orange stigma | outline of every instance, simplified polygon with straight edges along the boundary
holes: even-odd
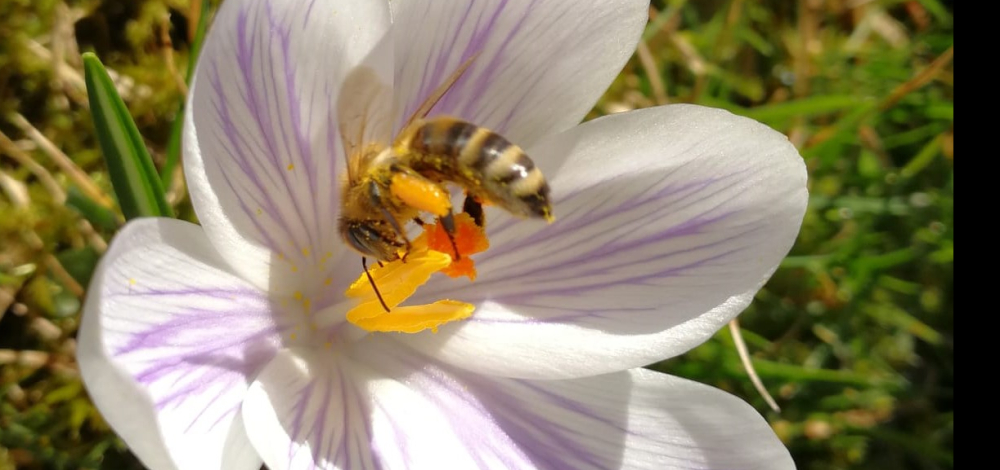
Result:
[[[465,213],[459,213],[454,216],[456,228],[454,236],[455,244],[461,257],[456,261],[453,247],[446,232],[440,223],[425,225],[425,232],[427,236],[428,249],[448,254],[452,257],[452,262],[440,272],[454,278],[466,276],[471,280],[475,280],[477,274],[474,262],[468,255],[482,252],[489,248],[489,241],[482,227],[476,225],[472,217]]]

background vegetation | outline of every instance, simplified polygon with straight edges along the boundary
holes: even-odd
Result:
[[[653,367],[730,390],[758,407],[791,450],[801,469],[953,469],[953,16],[951,3],[931,0],[655,0],[639,51],[594,111],[595,115],[665,103],[692,102],[727,108],[762,121],[788,135],[805,157],[810,173],[810,206],[794,251],[740,321],[757,370],[783,411],[771,411],[751,386],[727,329],[689,354]],[[170,202],[182,217],[193,218],[180,178],[175,178],[172,125],[178,115],[192,42],[202,10],[200,0],[3,0],[0,9],[0,469],[139,468],[89,402],[73,360],[81,301],[95,263],[123,218],[116,207],[89,114],[80,51],[94,51],[107,64],[159,168],[167,174]]]

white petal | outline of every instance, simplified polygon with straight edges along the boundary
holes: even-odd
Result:
[[[431,115],[452,115],[496,131],[524,147],[547,134],[564,130],[578,123],[593,106],[633,53],[647,19],[648,0],[606,0],[588,3],[584,9],[575,0],[406,0],[392,2],[397,63],[395,80],[401,119],[409,117],[432,92],[465,61],[478,54],[471,66],[432,111]]]
[[[360,393],[349,368],[328,351],[296,349],[281,351],[264,369],[250,388],[243,406],[243,414],[250,440],[269,469],[276,470],[309,468],[324,469],[360,470],[379,468],[370,451],[369,439],[368,404],[367,397]]]
[[[244,416],[251,440],[271,469],[315,468],[351,470],[375,468],[440,469],[528,469],[534,467],[461,385],[435,369],[423,370],[423,362],[412,365],[400,360],[403,356],[392,356],[382,347],[368,347],[363,355],[351,357],[325,351],[292,350],[283,352],[267,367],[251,388],[244,406]],[[388,341],[378,341],[379,345],[394,346]]]
[[[459,379],[510,436],[539,468],[668,470],[719,469],[763,470],[794,470],[795,466],[788,452],[762,417],[750,406],[741,400],[720,390],[683,379],[641,369],[581,379],[538,381],[491,378],[469,374]]]
[[[477,258],[479,278],[471,285],[434,278],[412,300],[413,304],[447,297],[479,304],[471,320],[444,326],[439,333],[408,336],[410,343],[447,361],[484,373],[529,378],[585,376],[632,368],[681,353],[702,342],[743,309],[790,248],[799,229],[807,200],[805,168],[800,156],[784,136],[756,122],[714,109],[679,105],[617,115],[593,121],[542,143],[532,151],[559,169],[552,180],[556,223],[547,226],[496,215],[489,228],[492,248]]]
[[[117,235],[94,275],[83,314],[77,357],[85,385],[104,418],[148,467],[155,469],[258,469],[261,461],[249,446],[238,411],[250,379],[275,353],[280,327],[276,325],[266,296],[231,272],[213,249],[200,227],[173,219],[142,219],[131,222]]]
[[[496,378],[455,370],[398,345],[383,336],[342,354],[304,350],[284,351],[268,366],[251,389],[243,409],[250,437],[271,469],[312,468],[332,469],[397,468],[420,469],[645,469],[652,470],[737,468],[747,470],[794,470],[790,455],[755,409],[725,392],[694,382],[641,369],[581,379],[542,381]]]
[[[196,211],[213,243],[235,270],[258,286],[274,291],[320,287],[343,249],[336,227],[343,157],[335,105],[344,79],[354,66],[365,64],[387,75],[392,69],[388,5],[383,2],[263,0],[231,0],[220,8],[201,54],[185,117],[185,170]],[[391,86],[391,76],[384,79]]]

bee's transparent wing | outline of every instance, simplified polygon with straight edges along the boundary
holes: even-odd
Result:
[[[399,135],[402,136],[408,135],[408,133],[417,122],[425,117],[437,103],[451,88],[465,72],[479,55],[478,51],[465,61],[455,70],[434,90],[428,95],[414,113],[408,117],[407,121],[405,122]]]
[[[373,68],[366,66],[358,66],[350,72],[343,83],[337,101],[338,124],[344,152],[347,162],[348,176],[350,181],[355,181],[368,161],[378,154],[377,150],[387,146],[391,143],[392,121],[392,87],[382,81],[379,75]]]

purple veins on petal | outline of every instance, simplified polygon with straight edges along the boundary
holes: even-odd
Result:
[[[477,282],[477,289],[524,278],[527,284],[535,285],[534,289],[520,290],[508,300],[524,300],[534,294],[554,294],[556,290],[541,288],[528,278],[544,281],[547,273],[574,272],[573,278],[582,280],[588,276],[606,276],[619,269],[637,271],[634,275],[617,276],[613,279],[596,279],[590,284],[566,287],[568,293],[576,293],[596,287],[642,282],[653,278],[673,276],[723,258],[734,253],[737,249],[679,265],[674,264],[653,272],[641,273],[638,266],[656,264],[676,256],[717,247],[733,242],[759,228],[750,225],[729,233],[721,240],[707,239],[695,245],[659,253],[645,253],[640,261],[626,254],[643,254],[645,248],[667,240],[710,232],[711,227],[738,214],[738,209],[711,215],[726,204],[721,202],[700,215],[692,216],[673,226],[640,237],[626,238],[638,228],[672,212],[680,211],[723,190],[724,183],[735,175],[647,190],[645,196],[627,199],[611,207],[594,206],[585,203],[576,205],[576,209],[589,208],[586,215],[574,218],[572,214],[563,215],[560,221],[533,234],[523,240],[509,241],[484,254],[485,260],[500,259],[515,250],[535,250],[549,254],[545,263],[533,263],[522,269],[510,268],[501,276],[485,276]],[[550,244],[558,239],[561,243],[558,252],[571,252],[579,246],[581,252],[568,257],[548,252]],[[645,206],[651,209],[624,223],[610,222],[621,214],[638,212]],[[561,199],[557,207],[566,207],[566,201],[591,194],[587,191],[578,191]],[[586,238],[572,237],[573,233],[585,230]],[[708,194],[704,191],[713,184],[721,188]],[[457,288],[437,293],[444,295],[451,293],[458,294]],[[559,278],[561,286],[572,279]],[[626,235],[619,239],[613,238],[615,233]],[[594,239],[609,239],[603,243],[597,243]],[[507,230],[507,226],[501,226],[496,232]],[[690,199],[695,195],[700,196],[695,200]]]
[[[505,468],[526,468],[526,457],[511,440],[506,430],[497,429],[494,435],[486,436],[480,435],[490,431],[484,427],[478,427],[475,421],[470,422],[469,417],[483,417],[491,420],[491,411],[484,407],[475,394],[470,392],[469,388],[441,369],[426,366],[429,361],[425,357],[418,360],[411,358],[395,357],[402,363],[420,372],[409,377],[414,388],[420,390],[428,400],[446,413],[446,417],[458,436],[475,443],[478,450],[471,452],[471,456],[477,463],[479,468],[490,467],[485,459],[487,452],[496,459],[503,461]],[[516,450],[515,455],[510,455],[510,449]]]
[[[301,195],[312,195],[314,191],[295,191],[296,184],[290,178],[303,172],[287,171],[297,163],[304,166],[310,188],[315,190],[312,150],[307,131],[302,127],[301,112],[293,69],[290,65],[289,34],[288,27],[278,22],[268,13],[270,35],[256,34],[250,30],[248,12],[240,10],[237,20],[236,59],[242,86],[240,93],[256,128],[251,134],[258,134],[265,148],[254,148],[242,138],[251,129],[238,130],[230,115],[218,69],[213,69],[212,83],[215,97],[219,100],[216,105],[231,148],[236,154],[230,153],[231,159],[253,183],[256,191],[237,191],[241,198],[254,193],[266,200],[261,204],[280,227],[293,227],[283,217],[287,209],[274,206],[267,196],[277,193],[267,189],[271,185],[282,189],[277,194],[287,194],[292,211],[306,233],[286,233],[297,246],[316,246],[319,230],[317,218],[305,216],[315,212],[312,199]],[[272,122],[272,116],[285,116],[289,118],[292,129],[284,129],[280,121]],[[274,108],[274,103],[288,102],[288,109]],[[298,156],[289,162],[279,160],[281,155]],[[270,37],[276,39],[277,47],[273,47],[267,42]],[[274,63],[274,54],[283,54],[278,63]],[[267,176],[269,185],[264,186],[261,176]],[[258,160],[255,155],[267,157],[265,161]],[[285,82],[283,91],[278,88],[281,81]],[[250,211],[247,217],[253,220],[254,214]],[[289,133],[295,142],[289,141]]]
[[[230,161],[236,163],[253,187],[249,188],[235,185],[233,180],[224,168],[220,172],[228,188],[235,194],[239,194],[238,202],[247,219],[253,224],[257,234],[272,251],[277,251],[281,248],[270,235],[270,231],[262,226],[253,208],[246,205],[247,200],[252,201],[275,222],[274,226],[281,228],[285,233],[283,238],[292,239],[292,235],[287,229],[290,225],[284,217],[284,212],[274,205],[274,200],[268,197],[269,191],[260,178],[262,176],[253,167],[255,163],[248,157],[256,152],[247,151],[248,145],[230,117],[227,100],[222,90],[217,70],[213,68],[211,82],[216,92],[215,96],[218,100],[214,104],[218,117],[218,121],[222,124],[225,140],[230,144],[223,147]],[[265,171],[261,174],[270,178],[270,174]]]

